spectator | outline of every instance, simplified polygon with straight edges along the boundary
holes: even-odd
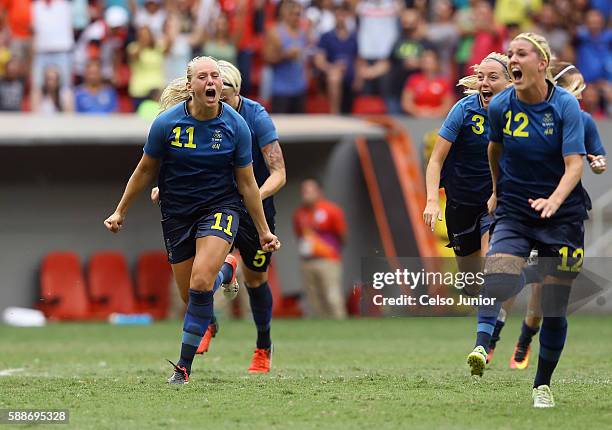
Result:
[[[545,3],[542,7],[537,17],[538,24],[534,31],[535,32],[545,37],[548,42],[553,54],[558,57],[565,52],[567,46],[570,41],[569,33],[564,28],[559,25],[559,16],[553,5],[549,3]]]
[[[332,114],[350,114],[352,110],[353,98],[353,84],[355,76],[355,63],[358,49],[356,33],[348,29],[348,22],[352,14],[349,2],[343,2],[334,6],[335,18],[335,29],[323,34],[318,44],[318,49],[314,58],[315,65],[321,73],[325,75],[327,93]]]
[[[11,111],[16,112],[21,110],[24,97],[25,83],[22,61],[18,58],[12,58],[6,65],[6,72],[4,76],[0,81],[0,111]]]
[[[72,24],[71,5],[67,0],[38,0],[33,2],[32,17],[34,33],[33,51],[34,49],[32,79],[33,89],[32,93],[33,99],[37,97],[36,93],[40,90],[46,70],[52,65],[59,74],[59,82],[66,88],[70,89],[72,85],[72,51],[74,43]]]
[[[249,95],[252,90],[251,86],[252,64],[255,53],[261,45],[261,37],[263,33],[266,14],[266,0],[242,0],[237,3],[236,10],[232,18],[231,25],[232,32],[238,34],[238,55],[237,64],[238,68],[241,72],[242,77],[241,94]]]
[[[305,61],[308,44],[308,37],[306,31],[301,28],[300,22],[302,14],[302,6],[293,0],[284,0],[280,7],[280,22],[267,31],[263,54],[265,61],[271,65],[272,72],[271,91],[271,109],[273,113],[280,113],[299,114],[305,112],[305,100],[307,87]]]
[[[138,108],[137,115],[141,118],[147,121],[153,121],[160,112],[160,105],[159,100],[162,92],[158,89],[153,89],[149,94],[146,100],[143,101]]]
[[[606,80],[612,80],[612,29],[605,29],[605,20],[599,11],[595,9],[590,9],[586,15],[585,26],[579,28],[576,36],[577,54],[577,65],[584,77],[586,83],[596,83],[601,87]]]
[[[424,38],[427,31],[426,25],[416,9],[405,9],[401,15],[401,27],[402,31],[397,41],[395,42],[390,55],[390,75],[388,80],[390,87],[387,87],[386,103],[389,113],[393,114],[397,114],[401,113],[400,99],[401,94],[396,90],[403,87],[408,78],[418,71],[422,53],[427,49],[431,49],[434,47]]]
[[[399,35],[399,28],[397,16],[403,6],[396,0],[361,0],[357,5],[357,12],[359,23],[357,34],[358,48],[357,77],[356,88],[367,94],[377,94],[385,96],[390,92],[388,79],[386,79],[390,69],[389,59],[393,46]]]
[[[71,89],[65,85],[61,80],[61,74],[58,69],[53,66],[49,66],[44,70],[42,87],[40,92],[36,92],[32,97],[32,110],[44,114],[52,114],[64,112],[74,112],[73,95]]]
[[[432,50],[428,50],[423,53],[421,60],[422,71],[412,76],[406,83],[402,95],[402,107],[407,114],[417,118],[440,118],[447,114],[448,110],[453,106],[454,99],[451,86],[448,80],[440,76],[439,64],[437,54]]]
[[[459,34],[457,26],[453,19],[453,6],[449,0],[438,0],[435,5],[435,21],[428,25],[426,36],[428,41],[434,46],[439,56],[441,68],[450,79],[453,75],[452,72],[454,65],[453,56],[458,44]]]
[[[162,5],[162,0],[144,0],[144,7],[138,7],[136,0],[129,0],[130,11],[134,17],[134,23],[137,28],[144,27],[148,27],[152,33],[154,38],[157,39],[163,35],[163,28],[167,15]]]
[[[116,112],[118,107],[118,102],[116,90],[103,82],[101,70],[101,65],[99,61],[93,60],[87,64],[84,83],[77,88],[75,92],[75,102],[76,112],[80,113],[95,114],[104,114]]]
[[[330,317],[341,319],[346,317],[345,303],[341,279],[342,274],[341,249],[346,242],[346,226],[343,212],[341,208],[324,198],[319,185],[315,180],[310,179],[302,182],[301,188],[302,194],[302,206],[296,210],[293,217],[295,234],[299,241],[299,247],[302,263],[302,278],[307,299],[314,316],[319,317]]]
[[[194,51],[200,51],[202,46],[201,33],[196,30],[195,23],[195,19],[192,13],[190,1],[183,0],[175,3],[175,8],[171,9],[167,19],[164,25],[164,37],[167,50],[167,54],[165,58],[165,77],[167,83],[185,74],[185,66],[193,57]]]
[[[313,0],[311,6],[307,8],[305,14],[310,24],[311,34],[314,39],[318,41],[323,34],[334,30],[335,26],[335,16],[333,8],[333,0]]]
[[[77,41],[74,53],[74,70],[78,82],[82,82],[87,62],[97,60],[101,62],[102,74],[105,80],[114,80],[116,76],[118,63],[122,59],[120,53],[124,48],[127,37],[127,27],[129,23],[129,15],[125,8],[114,6],[107,9],[103,16],[101,8],[90,8],[92,21],[83,31]]]
[[[490,52],[502,52],[505,33],[504,35],[504,28],[499,25],[494,21],[493,12],[490,3],[485,0],[478,1],[473,10],[475,23],[474,25],[473,44],[468,65],[471,66],[475,64],[479,64]]]
[[[474,42],[475,24],[474,11],[475,7],[479,0],[468,0],[467,4],[464,2],[459,6],[454,18],[460,37],[455,55],[455,59],[457,66],[457,77],[471,74],[470,66],[474,65],[469,63]],[[458,87],[456,92],[460,93],[461,91]]]
[[[582,94],[581,104],[584,110],[592,115],[596,119],[601,119],[605,118],[605,113],[601,105],[601,98],[596,86],[592,85],[587,85],[585,89]]]
[[[11,42],[10,43],[10,49],[12,56],[22,60],[24,67],[24,72],[28,74],[31,67],[32,19],[32,0],[0,0],[0,14],[3,8],[6,14],[6,19],[10,33]]]
[[[164,60],[165,50],[162,42],[156,42],[153,35],[148,27],[140,27],[137,31],[137,39],[128,45],[127,49],[130,68],[131,72],[128,89],[128,93],[132,98],[135,111],[141,102],[146,99],[151,90],[157,89],[163,87],[165,83],[164,70]]]
[[[513,0],[496,0],[494,3],[495,9],[494,16],[496,22],[503,25],[514,24],[518,24],[521,30],[524,31],[532,27],[532,23],[529,17],[538,12],[542,4],[542,0],[523,0],[519,1]]]
[[[220,60],[224,60],[234,64],[237,62],[237,42],[236,35],[230,34],[227,16],[225,13],[221,13],[214,23],[214,34],[210,39],[206,41],[204,48],[204,54]]]

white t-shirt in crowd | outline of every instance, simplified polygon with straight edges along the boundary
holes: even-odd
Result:
[[[71,50],[74,44],[72,20],[72,12],[70,3],[66,0],[52,0],[49,2],[40,0],[32,2],[32,22],[34,33],[34,48],[36,52],[40,53],[63,52]]]

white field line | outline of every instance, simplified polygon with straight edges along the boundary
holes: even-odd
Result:
[[[6,369],[0,370],[0,377],[3,376],[10,376],[16,373],[17,373],[21,372],[25,370],[24,368],[10,368]]]

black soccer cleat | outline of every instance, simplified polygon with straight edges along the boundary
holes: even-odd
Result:
[[[174,368],[174,372],[167,380],[167,384],[174,384],[179,385],[188,384],[189,378],[189,374],[184,366],[179,366],[171,361],[167,360]]]

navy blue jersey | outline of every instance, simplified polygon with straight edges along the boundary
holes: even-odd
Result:
[[[585,134],[585,147],[587,154],[596,155],[606,155],[605,147],[604,148],[599,134],[595,122],[590,114],[582,110],[582,116]]]
[[[259,188],[266,181],[270,174],[262,153],[262,148],[278,139],[277,131],[268,113],[263,106],[257,102],[241,96],[241,101],[238,107],[238,111],[245,120],[251,132],[252,144],[252,154],[254,174]],[[272,196],[263,201],[263,207],[267,219],[273,218],[276,213]]]
[[[444,188],[448,199],[456,201],[463,204],[478,205],[486,204],[492,193],[492,183],[487,153],[489,125],[487,111],[482,105],[479,95],[475,94],[464,98],[455,104],[443,124],[439,132],[439,136],[453,143],[443,166],[441,174],[441,184]]]
[[[243,209],[242,201],[235,182],[234,168],[247,166],[252,163],[251,148],[251,137],[248,126],[242,117],[227,104],[221,103],[219,115],[211,120],[201,121],[190,116],[185,102],[170,108],[158,116],[152,124],[144,150],[146,154],[161,161],[161,165],[158,180],[162,213],[169,216],[190,214],[201,209],[224,207]]]
[[[498,205],[495,215],[499,217],[507,216],[524,221],[540,220],[540,213],[530,207],[528,199],[548,198],[556,189],[565,171],[564,157],[573,154],[585,155],[584,132],[581,112],[577,101],[574,96],[562,88],[551,86],[546,101],[535,104],[526,104],[518,100],[515,88],[509,88],[494,97],[489,106],[489,114],[490,128],[489,139],[494,142],[504,144],[498,182]],[[561,220],[565,221],[582,220],[586,215],[585,204],[581,183],[578,183],[550,221]]]

